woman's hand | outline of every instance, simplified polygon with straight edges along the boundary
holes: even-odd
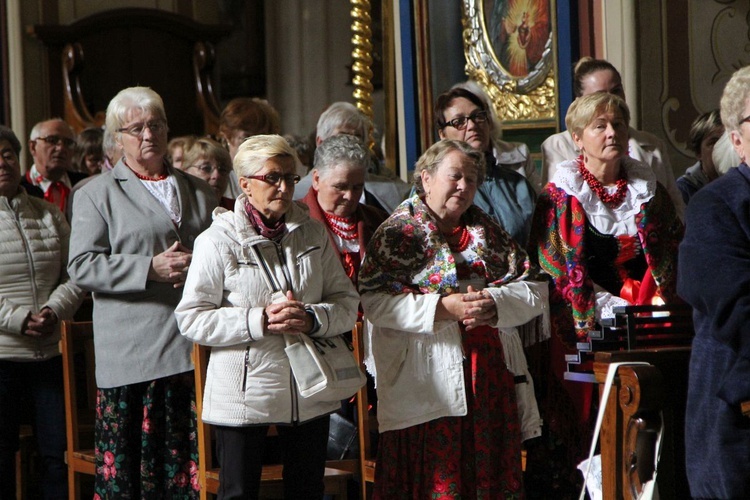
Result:
[[[302,333],[308,333],[312,330],[314,323],[312,316],[305,310],[305,304],[294,299],[292,291],[287,291],[286,296],[288,300],[271,304],[265,308],[266,324],[266,332],[273,334],[285,334],[298,335]]]
[[[44,307],[38,314],[29,313],[22,327],[22,334],[34,337],[42,337],[50,335],[55,332],[55,327],[59,321],[55,312],[48,307]]]
[[[479,326],[495,324],[497,321],[497,308],[494,300],[487,291],[475,291],[472,286],[469,286],[466,293],[461,296],[466,306],[466,315],[462,321],[467,331]]]
[[[153,257],[147,279],[152,281],[173,283],[174,288],[178,288],[184,285],[187,273],[192,257],[192,251],[179,242],[175,242],[169,249]]]
[[[497,320],[497,312],[495,302],[487,291],[476,291],[472,286],[468,286],[467,293],[458,293],[449,295],[440,299],[436,314],[436,320],[450,320],[461,321],[468,331],[478,326],[489,324],[494,324]]]

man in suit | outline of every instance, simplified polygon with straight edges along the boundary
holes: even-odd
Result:
[[[32,129],[29,140],[29,148],[35,163],[22,179],[22,184],[30,194],[39,193],[32,186],[41,189],[44,199],[54,204],[64,212],[66,208],[66,202],[73,185],[85,177],[84,174],[71,171],[73,153],[75,145],[75,134],[71,127],[58,117],[37,123]]]

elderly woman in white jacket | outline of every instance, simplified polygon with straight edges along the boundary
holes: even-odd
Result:
[[[529,257],[491,217],[471,203],[484,175],[484,155],[463,141],[443,140],[430,147],[417,162],[415,174],[416,195],[402,203],[372,237],[358,278],[365,316],[371,325],[368,369],[375,372],[380,438],[373,499],[422,498],[513,498],[523,495],[521,464],[522,424],[518,416],[515,383],[532,384],[523,361],[515,359],[516,367],[507,366],[505,352],[521,344],[515,328],[545,312],[547,284],[529,281]],[[536,413],[536,433],[541,424]]]
[[[66,269],[70,229],[63,215],[57,207],[41,199],[31,196],[20,186],[21,176],[19,157],[22,146],[10,128],[0,127],[0,498],[16,498],[15,469],[18,446],[20,416],[35,407],[35,433],[43,469],[41,485],[43,498],[67,498],[66,468],[64,454],[66,446],[64,400],[61,357],[58,346],[60,320],[71,318],[81,303],[82,291],[70,282]]]
[[[257,498],[260,481],[264,440],[270,424],[277,424],[284,460],[284,496],[289,499],[322,498],[329,415],[339,408],[339,403],[313,402],[299,396],[285,351],[284,335],[308,334],[312,337],[330,337],[351,330],[356,319],[359,297],[341,265],[324,227],[291,200],[298,177],[294,172],[298,161],[295,152],[280,135],[260,135],[248,139],[241,145],[233,163],[243,193],[236,201],[234,212],[216,209],[213,225],[197,239],[183,295],[176,314],[183,335],[198,343],[212,347],[205,390],[203,420],[215,426],[218,458],[221,468],[219,498]],[[283,293],[273,293],[269,282],[273,282]]]

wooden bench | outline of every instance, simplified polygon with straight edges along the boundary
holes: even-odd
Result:
[[[598,327],[590,332],[587,341],[576,343],[577,353],[566,355],[567,370],[564,375],[566,380],[592,383],[597,381],[592,370],[596,352],[627,351],[643,349],[655,349],[690,346],[694,335],[691,307],[685,304],[671,304],[658,306],[627,306],[614,308],[615,317],[602,320]]]

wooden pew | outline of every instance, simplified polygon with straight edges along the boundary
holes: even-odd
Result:
[[[603,477],[603,497],[608,499],[635,498],[643,482],[651,477],[653,469],[653,440],[659,424],[658,415],[660,410],[663,414],[665,428],[657,482],[661,500],[690,498],[685,468],[684,428],[690,351],[689,347],[645,350],[600,352],[595,353],[594,371],[597,382],[603,383],[610,363],[645,361],[653,366],[621,367],[609,398],[600,437]]]

